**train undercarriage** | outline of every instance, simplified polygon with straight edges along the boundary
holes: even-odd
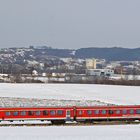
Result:
[[[93,118],[89,119],[74,119],[68,120],[62,119],[64,120],[57,120],[59,119],[55,120],[54,118],[54,120],[40,119],[42,120],[38,119],[22,120],[0,120],[0,125],[3,124],[15,124],[13,123],[18,124],[18,123],[21,124],[23,123],[24,124],[28,123],[26,124],[43,124],[58,125],[73,124],[84,124],[82,125],[87,124],[94,124],[92,125],[96,124],[94,125],[99,124],[125,124],[138,123],[139,125],[140,121],[140,118],[117,118],[113,119],[115,118],[111,119],[113,118],[99,119],[101,118],[97,119],[92,119]]]

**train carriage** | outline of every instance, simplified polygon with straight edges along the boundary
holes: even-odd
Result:
[[[76,119],[80,121],[81,120],[128,120],[132,119],[133,120],[137,119],[140,120],[140,106],[97,106],[93,107],[77,107],[76,110]]]
[[[72,120],[74,118],[73,115],[73,107],[52,107],[46,108],[48,107],[44,107],[42,108],[1,108],[0,111],[0,120],[3,121],[7,120],[8,121],[27,120],[45,120],[52,121],[52,123],[59,122],[57,121],[61,122],[64,122],[68,120]]]
[[[95,106],[83,107],[79,107],[73,106],[75,107],[39,107],[33,108],[35,107],[23,108],[19,108],[21,107],[15,108],[0,108],[0,121],[16,121],[35,120],[40,120],[44,121],[45,120],[50,121],[53,123],[64,123],[67,121],[88,121],[93,122],[94,120],[98,121],[105,120],[130,120],[128,121],[136,120],[140,120],[140,106]]]

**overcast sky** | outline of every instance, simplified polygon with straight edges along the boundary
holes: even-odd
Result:
[[[126,47],[133,48],[140,47],[140,0],[0,0],[0,47],[27,47],[31,45],[37,46],[40,45],[47,45],[51,46],[55,48],[70,48],[93,47],[112,47],[116,46],[121,47]]]

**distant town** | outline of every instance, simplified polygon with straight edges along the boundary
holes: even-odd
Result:
[[[90,48],[85,50],[86,56],[82,52],[80,55],[79,50],[58,49],[54,49],[50,47],[44,46],[31,46],[26,48],[4,48],[0,50],[0,82],[19,83],[86,83],[105,84],[109,84],[132,85],[140,85],[140,63],[139,59],[135,58],[128,53],[128,59],[123,59],[123,57],[121,61],[119,55],[125,56],[127,54],[119,51],[118,56],[114,54],[114,60],[113,56],[107,57],[105,55],[104,50],[99,53],[99,49],[93,48],[95,51],[93,52],[98,52],[98,56],[93,53],[88,56],[87,52],[92,49]],[[119,50],[122,50],[122,48],[112,48],[112,53]],[[134,49],[130,52],[135,51]],[[126,51],[130,51],[129,49]]]

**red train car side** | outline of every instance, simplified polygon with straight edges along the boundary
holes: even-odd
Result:
[[[105,119],[110,120],[116,120],[114,119],[121,120],[131,120],[129,119],[133,120],[137,119],[140,120],[140,106],[96,106],[94,107],[77,107],[76,110],[76,119],[79,120],[101,120]]]
[[[67,120],[72,120],[74,118],[74,114],[73,107],[53,107],[49,108],[43,107],[45,108],[1,108],[0,111],[0,119],[1,121],[8,120],[6,121],[28,120],[45,120],[52,121],[52,123],[57,122],[55,121],[64,122]]]
[[[51,107],[33,108],[34,107],[26,108],[0,108],[0,121],[5,121],[5,120],[9,121],[28,120],[47,120],[52,122],[53,123],[63,123],[66,121],[85,121],[104,120],[140,120],[140,106],[93,106],[89,107]]]

